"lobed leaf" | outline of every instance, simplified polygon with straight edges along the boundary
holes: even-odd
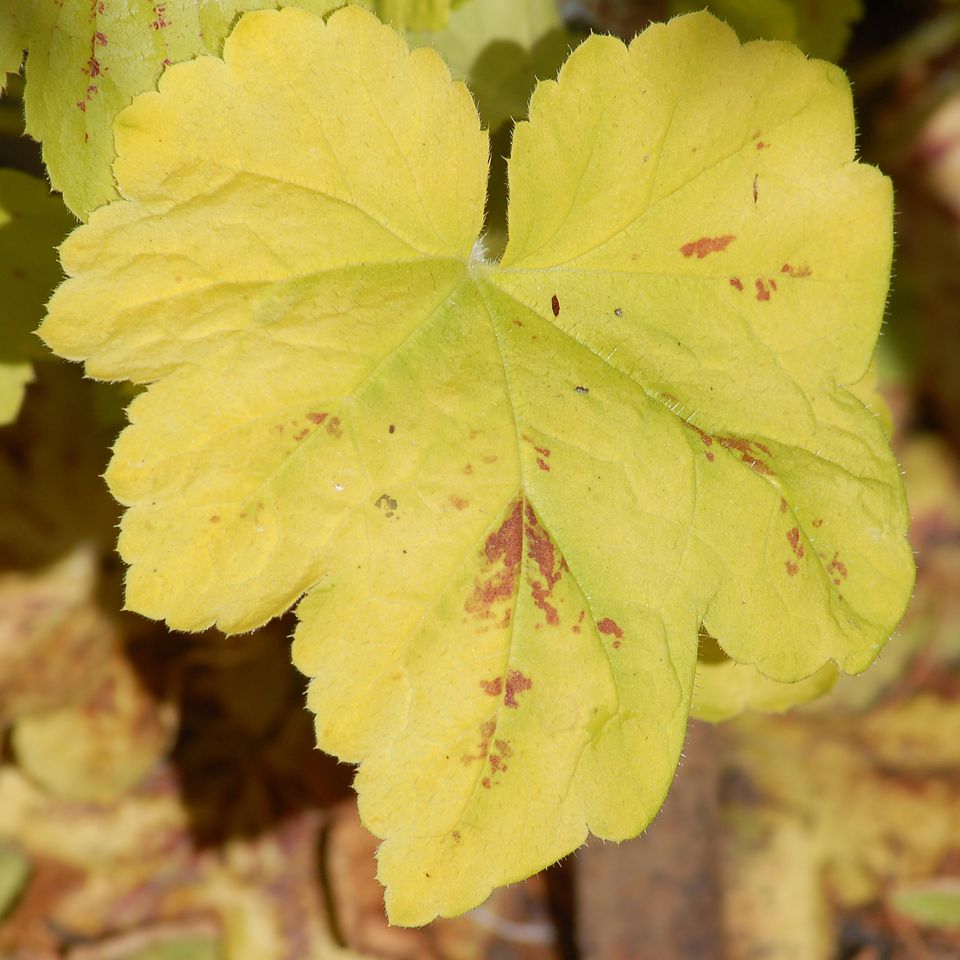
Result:
[[[320,746],[361,766],[356,780],[365,824],[384,839],[378,859],[392,921],[410,924],[473,907],[496,885],[521,878],[577,847],[589,830],[613,840],[637,834],[656,813],[673,775],[686,727],[701,626],[735,659],[778,681],[797,682],[832,662],[854,673],[870,662],[903,612],[914,574],[901,481],[881,424],[847,388],[866,372],[882,317],[892,247],[889,181],[855,161],[850,92],[842,72],[780,43],[739,44],[731,30],[704,13],[652,27],[630,44],[592,36],[532,98],[529,121],[517,125],[510,165],[509,243],[499,264],[481,256],[487,144],[470,97],[431,50],[414,50],[363,10],[351,6],[323,20],[293,9],[244,16],[223,53],[175,67],[118,118],[116,175],[124,199],[96,212],[62,247],[69,279],[54,297],[41,333],[59,354],[84,361],[89,375],[151,384],[132,404],[106,479],[127,510],[120,529],[130,607],[180,629],[248,630],[300,601],[293,658],[308,676]]]

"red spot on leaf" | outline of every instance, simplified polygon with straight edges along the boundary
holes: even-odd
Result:
[[[92,78],[99,76],[101,71],[99,61],[94,57],[90,57],[88,61],[86,73]]]
[[[785,562],[786,569],[789,576],[794,576],[798,573],[799,569],[798,564],[793,561],[789,560]]]
[[[554,316],[558,318],[560,311],[560,305],[558,297],[555,293],[551,299],[551,308]]]
[[[585,610],[581,610],[579,617],[576,623],[572,628],[573,632],[577,634],[581,633],[581,626],[585,617]]]
[[[702,237],[695,241],[688,242],[679,248],[684,257],[690,258],[695,255],[701,260],[711,253],[723,251],[737,237],[728,234],[718,237]]]
[[[710,462],[715,462],[715,457],[714,453],[710,451],[706,451],[705,455],[707,460]]]
[[[499,696],[502,691],[502,678],[498,676],[491,680],[481,680],[479,684],[481,688],[487,695],[496,697]]]
[[[507,674],[505,687],[504,704],[507,708],[517,709],[519,705],[515,697],[531,688],[533,684],[532,680],[519,671],[511,669]]]
[[[812,275],[812,270],[809,265],[803,265],[799,267],[795,267],[789,263],[785,263],[781,268],[781,272],[795,278],[804,278]]]
[[[328,415],[326,412],[311,412],[307,414],[306,419],[317,425],[323,424]]]
[[[771,293],[764,280],[758,278],[755,282],[756,292],[756,300],[763,302],[770,300]]]
[[[305,428],[300,431],[294,435],[294,440],[299,441],[303,440],[303,439],[310,434],[310,430]]]
[[[492,784],[489,777],[484,777],[481,781],[482,787],[486,789],[491,789]]]
[[[786,513],[788,509],[787,501],[783,498],[781,498],[780,503],[780,513]]]
[[[729,284],[733,287],[739,292],[742,292],[744,288],[741,279],[738,277],[734,276],[729,279]]]
[[[492,773],[494,775],[502,770],[506,770],[507,768],[502,759],[498,754],[491,754],[488,758]]]
[[[770,145],[765,142],[761,141],[757,141],[756,146],[756,150],[763,150]]]
[[[618,640],[622,639],[624,635],[622,628],[613,619],[606,617],[597,622],[597,628],[600,633],[613,636]]]
[[[104,46],[108,45],[108,40],[104,33],[98,31],[94,33],[94,43],[97,45]]]
[[[541,458],[537,458],[536,462],[539,469],[545,472],[550,472],[550,466]]]

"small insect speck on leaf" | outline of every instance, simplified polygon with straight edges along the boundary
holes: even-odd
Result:
[[[589,393],[589,388],[585,386],[581,385],[577,385],[575,388],[575,392],[585,395]]]
[[[385,517],[389,518],[394,516],[398,506],[397,500],[385,493],[376,500],[374,505],[379,509],[383,509]]]
[[[621,307],[616,307],[614,310],[614,315],[618,317],[622,317],[623,313],[623,311]]]
[[[395,425],[391,423],[388,427],[388,431],[390,434],[394,434],[396,429]]]
[[[558,297],[555,293],[551,299],[551,306],[553,314],[555,317],[559,316],[560,310],[560,305]]]
[[[758,201],[758,175],[755,175],[753,179],[752,189],[753,197],[753,202],[756,204]]]

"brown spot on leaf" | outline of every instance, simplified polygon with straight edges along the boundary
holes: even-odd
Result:
[[[398,501],[387,493],[383,493],[374,503],[374,506],[383,511],[386,518],[390,518],[394,516],[398,507]]]
[[[581,626],[585,617],[585,610],[581,610],[577,621],[572,628],[573,632],[577,634],[581,633]]]
[[[502,678],[498,676],[491,680],[481,680],[479,684],[483,691],[490,696],[498,697],[502,691]]]
[[[789,576],[794,576],[798,573],[799,568],[798,564],[793,561],[789,560],[785,562],[786,569]]]
[[[463,498],[456,495],[450,495],[449,500],[450,504],[455,507],[458,511],[462,511],[469,505],[468,501]]]
[[[710,451],[706,451],[705,455],[707,460],[714,463],[715,457],[714,453]]]
[[[525,532],[528,542],[528,556],[536,564],[542,580],[530,578],[531,594],[535,604],[544,614],[547,624],[556,626],[560,621],[556,607],[549,602],[555,586],[566,568],[562,557],[558,562],[557,553],[549,536],[540,526],[535,512],[529,503],[526,507],[526,522]]]
[[[848,575],[848,571],[846,566],[839,558],[838,552],[836,550],[832,559],[827,567],[827,571],[833,578],[834,585],[839,585],[842,581],[847,579]]]
[[[451,834],[453,840],[459,843],[461,840],[461,835],[459,831],[454,830]]]
[[[317,425],[323,424],[328,415],[326,412],[311,412],[306,415],[306,419]]]
[[[812,526],[815,528],[820,528],[824,522],[823,518],[815,518],[812,522]]]
[[[522,549],[523,525],[521,500],[516,500],[513,505],[508,516],[497,530],[488,536],[483,549],[484,573],[476,582],[471,596],[465,603],[466,612],[483,619],[493,618],[492,608],[499,603],[513,598],[518,580]]]
[[[798,527],[794,527],[787,532],[786,536],[792,550],[797,558],[800,559],[804,556],[805,551],[803,546],[800,542],[800,535]]]
[[[545,472],[550,472],[550,467],[543,459],[538,457],[536,461],[537,465],[539,469]]]
[[[512,750],[506,740],[498,739],[493,742],[495,747],[503,757],[509,758],[512,754]]]
[[[556,294],[553,294],[551,301],[551,308],[554,316],[558,318],[560,311],[560,305],[558,297]]]
[[[612,619],[607,617],[597,621],[597,628],[600,633],[613,636],[618,640],[622,639],[624,635],[622,628]]]
[[[294,435],[294,441],[301,441],[310,434],[310,430],[305,428],[300,431]]]
[[[758,201],[758,175],[755,175],[753,179],[752,185],[752,189],[753,201],[755,205]]]
[[[468,475],[473,475],[473,468],[472,462],[465,465],[463,472]]]
[[[482,457],[482,462],[486,464],[491,464],[497,462],[498,457],[494,455],[486,455]]]
[[[781,498],[780,503],[780,512],[785,514],[788,510],[788,506],[787,501],[783,498]]]
[[[219,515],[213,515],[209,517],[209,522],[214,524],[219,523],[221,519]]]
[[[765,302],[770,300],[771,292],[764,280],[758,278],[755,282],[756,292],[756,298],[758,301]]]
[[[703,237],[682,245],[680,251],[684,257],[690,258],[695,255],[700,260],[712,253],[723,251],[735,239],[735,235],[726,234],[718,237]]]
[[[489,752],[489,746],[496,729],[496,720],[491,718],[481,723],[479,728],[480,740],[475,754],[466,754],[462,756],[461,760],[463,764],[467,765],[472,762],[485,760]]]
[[[812,275],[812,270],[809,265],[805,264],[799,267],[795,267],[789,263],[785,263],[781,268],[781,272],[795,278],[804,278]]]
[[[507,708],[517,709],[519,705],[515,697],[531,688],[533,684],[532,680],[519,671],[511,669],[507,674],[505,687],[504,704]]]
[[[770,145],[765,142],[761,141],[757,141],[756,146],[756,150],[763,150]]]
[[[734,276],[729,279],[729,284],[737,290],[738,292],[742,292],[744,288],[741,280],[738,276]]]
[[[388,433],[392,435],[393,434],[395,433],[396,428],[395,424],[389,424],[388,427]]]
[[[150,25],[150,29],[158,31],[164,29],[169,26],[169,21],[166,20],[166,4],[154,4],[153,8],[155,17],[154,21]]]
[[[481,781],[482,787],[486,789],[491,789],[491,781],[489,777],[484,777]]]
[[[721,436],[716,439],[725,449],[739,452],[741,461],[746,464],[757,473],[767,476],[772,475],[772,471],[768,464],[759,455],[771,456],[770,450],[762,443],[732,436]]]
[[[333,416],[327,425],[326,430],[329,435],[334,438],[340,438],[342,435],[341,421],[339,417]]]

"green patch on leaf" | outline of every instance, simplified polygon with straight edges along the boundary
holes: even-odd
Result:
[[[41,333],[59,354],[85,361],[88,375],[150,384],[132,403],[106,479],[126,510],[120,533],[129,607],[181,629],[249,630],[300,600],[293,658],[308,676],[320,746],[360,766],[357,783],[364,822],[384,840],[378,859],[392,921],[411,924],[462,911],[576,848],[590,831],[612,840],[637,835],[657,812],[675,772],[692,693],[701,625],[732,658],[782,682],[801,681],[832,661],[854,673],[869,664],[902,614],[914,579],[901,479],[880,423],[847,389],[869,365],[883,312],[891,253],[891,187],[876,169],[855,163],[850,88],[839,69],[776,43],[739,44],[731,30],[704,13],[652,27],[630,44],[594,36],[575,50],[555,82],[540,83],[512,141],[508,245],[499,264],[482,256],[488,142],[469,94],[431,49],[408,51],[400,37],[354,6],[323,20],[293,9],[245,16],[217,58],[178,65],[118,118],[116,176],[125,199],[96,212],[62,247],[69,279],[54,297]]]
[[[48,353],[33,333],[43,315],[46,301],[62,276],[55,249],[75,223],[57,197],[51,196],[45,183],[18,171],[0,170],[0,301],[3,305],[0,320],[0,426],[16,418],[22,402],[26,385],[33,379],[32,361]]]
[[[415,46],[430,45],[442,55],[455,79],[464,80],[474,95],[483,124],[492,132],[507,120],[525,118],[529,100],[538,79],[552,79],[578,39],[565,29],[558,13],[555,0],[469,0],[464,6],[451,14],[448,26],[443,31],[408,35],[408,42]]]
[[[960,929],[960,878],[950,877],[901,886],[893,890],[889,896],[889,903],[896,912],[922,926],[955,930]]]
[[[830,60],[840,60],[850,39],[851,26],[863,16],[863,0],[836,0],[826,3],[821,0],[712,0],[706,5],[714,14],[729,23],[743,40],[764,38],[794,42],[810,55]],[[695,0],[669,0],[668,8],[673,15],[702,9],[704,4]]]
[[[12,910],[26,885],[30,875],[30,866],[29,862],[19,849],[6,841],[0,841],[0,921]]]

